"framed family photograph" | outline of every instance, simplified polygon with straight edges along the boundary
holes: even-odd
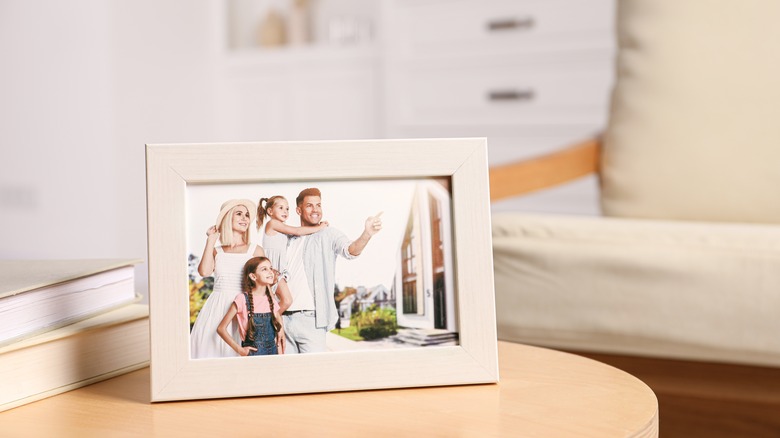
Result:
[[[384,140],[203,144],[158,144],[146,146],[151,344],[151,401],[157,401],[488,383],[498,382],[498,372],[486,139],[456,139]]]

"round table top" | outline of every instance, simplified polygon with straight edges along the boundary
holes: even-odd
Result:
[[[308,435],[343,437],[369,434],[373,436],[504,436],[653,437],[658,435],[658,406],[656,397],[648,386],[630,374],[593,360],[562,352],[518,344],[499,342],[500,383],[496,384],[259,397],[159,403],[151,404],[148,368],[0,413],[0,428],[6,436],[115,436],[119,431],[141,436],[262,436]]]

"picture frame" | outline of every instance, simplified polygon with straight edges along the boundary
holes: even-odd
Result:
[[[482,138],[424,139],[276,142],[207,144],[146,144],[150,322],[151,326],[151,402],[179,400],[453,385],[497,383],[499,379],[495,314],[486,140]],[[191,359],[189,351],[189,316],[186,230],[187,226],[187,189],[191,186],[268,182],[389,180],[418,178],[448,178],[450,182],[454,277],[457,294],[455,309],[458,327],[458,344],[453,346],[231,358]],[[275,157],[271,167],[268,157]]]

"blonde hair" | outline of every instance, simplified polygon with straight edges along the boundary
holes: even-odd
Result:
[[[226,246],[233,246],[239,243],[234,241],[232,223],[233,217],[236,211],[239,207],[243,207],[249,212],[248,207],[242,204],[239,204],[230,209],[230,210],[223,218],[219,227],[220,237],[220,242]],[[248,244],[250,240],[250,232],[248,226],[247,229],[243,234],[244,243]]]
[[[269,198],[261,198],[258,203],[256,225],[258,232],[262,226],[266,216],[270,217],[269,210],[271,210],[278,200],[283,200],[287,202],[285,197],[281,195],[276,195]]]

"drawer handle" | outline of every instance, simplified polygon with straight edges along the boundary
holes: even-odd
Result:
[[[534,91],[531,89],[526,89],[522,90],[499,90],[489,91],[487,96],[488,100],[496,102],[501,101],[530,101],[534,99],[535,95]]]
[[[531,29],[536,24],[532,16],[518,19],[516,18],[498,19],[492,20],[487,23],[487,29],[492,32],[512,30],[526,30]]]

